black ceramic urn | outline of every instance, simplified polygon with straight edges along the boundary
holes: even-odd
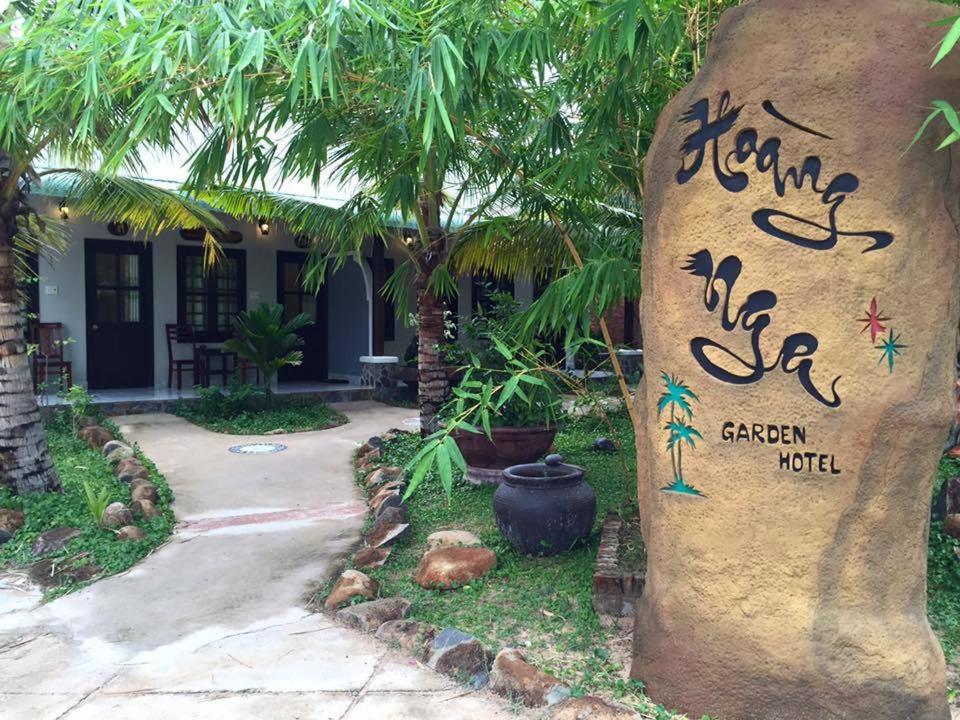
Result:
[[[503,471],[503,481],[493,496],[494,515],[499,530],[519,552],[535,555],[552,555],[566,551],[591,534],[596,516],[596,494],[585,481],[583,468],[563,463],[563,458],[558,455],[549,455],[545,462],[510,466]]]

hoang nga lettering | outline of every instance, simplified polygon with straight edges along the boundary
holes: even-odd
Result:
[[[729,90],[721,95],[713,118],[710,117],[710,101],[705,98],[694,103],[681,117],[682,122],[693,124],[697,127],[683,142],[681,166],[676,175],[678,184],[685,184],[695,177],[709,159],[716,180],[729,192],[737,193],[747,189],[751,179],[745,170],[731,167],[733,161],[742,166],[751,161],[759,173],[771,173],[775,193],[783,199],[789,186],[799,190],[808,185],[827,208],[826,218],[806,218],[772,208],[760,208],[753,212],[752,219],[755,226],[772,237],[806,248],[824,250],[832,249],[840,238],[861,238],[870,242],[864,253],[888,247],[894,240],[892,233],[875,230],[841,230],[838,215],[843,204],[860,186],[859,178],[851,172],[842,172],[827,180],[821,178],[823,167],[819,157],[807,156],[799,166],[781,167],[781,138],[771,137],[762,140],[754,127],[742,127],[729,144],[721,149],[721,141],[737,128],[744,105],[732,105]],[[769,100],[762,102],[762,108],[779,122],[809,134],[830,140],[829,136],[793,121],[781,114]]]
[[[716,379],[726,383],[741,385],[752,384],[761,380],[766,373],[779,369],[788,374],[795,374],[804,390],[819,402],[831,408],[839,407],[842,401],[836,389],[840,375],[832,381],[829,392],[821,391],[811,377],[815,355],[820,343],[813,334],[806,332],[791,333],[783,342],[778,355],[770,361],[765,360],[761,346],[762,334],[771,323],[771,314],[778,302],[776,294],[769,290],[752,291],[734,313],[731,307],[731,295],[742,270],[742,261],[734,255],[725,256],[715,267],[711,253],[705,249],[691,255],[687,265],[682,269],[705,280],[703,300],[705,308],[712,313],[721,306],[720,323],[723,330],[729,333],[739,329],[749,333],[751,353],[749,357],[742,357],[719,342],[703,337],[695,337],[690,342],[691,353],[702,369]],[[720,363],[712,359],[718,354],[727,361]],[[717,290],[722,284],[722,293]]]

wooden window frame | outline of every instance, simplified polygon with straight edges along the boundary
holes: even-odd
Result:
[[[195,340],[202,342],[222,342],[232,336],[232,330],[220,331],[216,330],[217,310],[217,298],[223,293],[218,291],[216,280],[217,276],[208,271],[204,276],[204,288],[203,293],[206,297],[205,321],[203,330],[195,332]],[[176,270],[177,288],[177,323],[181,326],[188,326],[186,319],[186,304],[187,292],[185,286],[185,263],[188,258],[203,258],[205,248],[178,245]],[[224,249],[223,254],[225,258],[239,261],[238,294],[239,294],[238,313],[247,309],[247,280],[246,249]]]

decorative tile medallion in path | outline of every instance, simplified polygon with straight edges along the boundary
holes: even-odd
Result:
[[[654,700],[688,714],[746,720],[946,720],[945,660],[925,618],[926,535],[932,480],[953,413],[957,316],[959,149],[935,150],[950,128],[934,122],[916,145],[909,147],[934,100],[960,101],[960,55],[953,54],[931,70],[932,50],[946,30],[932,26],[957,10],[919,0],[757,0],[725,12],[700,73],[662,112],[646,163],[642,273],[646,378],[643,385],[646,437],[640,437],[640,467],[649,468],[638,497],[649,560],[644,593],[637,603],[633,676],[641,680]]]

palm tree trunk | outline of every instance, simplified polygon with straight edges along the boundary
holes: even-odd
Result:
[[[0,217],[0,481],[11,487],[19,494],[60,490],[60,481],[53,466],[33,389],[23,330],[23,317],[18,297],[13,248],[14,222],[12,216],[4,213]],[[1,200],[3,209],[10,207],[11,201]],[[0,153],[0,167],[5,158]]]
[[[444,340],[444,318],[445,304],[443,298],[427,287],[430,275],[419,274],[416,282],[419,323],[418,336],[418,402],[420,414],[421,433],[425,436],[435,431],[439,425],[436,414],[447,397],[449,388],[449,382],[439,349]]]

